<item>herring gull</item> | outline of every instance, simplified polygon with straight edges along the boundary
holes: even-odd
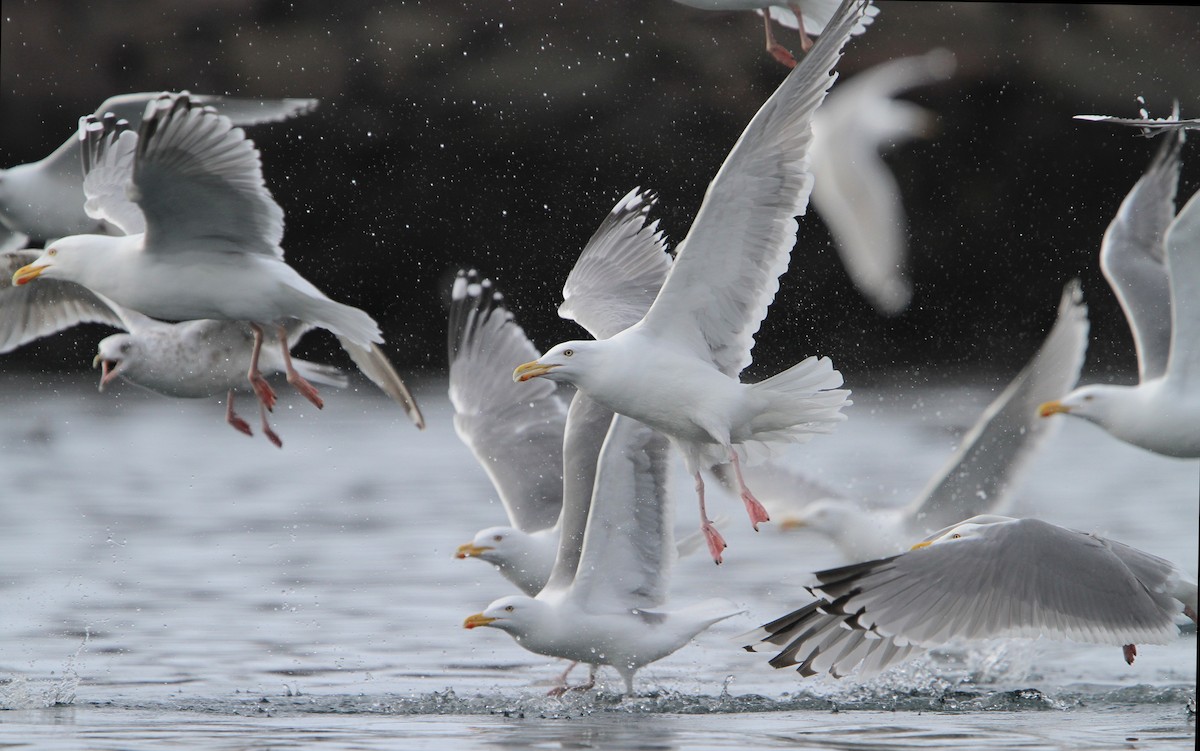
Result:
[[[1166,644],[1178,637],[1177,614],[1196,620],[1197,585],[1174,564],[1121,543],[1037,520],[985,515],[974,517],[935,533],[903,554],[816,573],[808,592],[820,599],[752,631],[756,641],[744,647],[749,651],[782,649],[768,663],[777,668],[795,665],[804,676],[828,672],[838,678],[858,669],[860,676],[881,671],[909,657],[952,641],[1006,637],[1048,638],[1122,646],[1125,659],[1132,664],[1137,644]]]
[[[276,395],[258,369],[265,324],[275,328],[288,382],[319,408],[323,403],[318,393],[292,365],[284,322],[291,319],[328,330],[363,352],[383,341],[377,324],[363,311],[331,300],[284,262],[282,248],[283,214],[263,182],[259,153],[240,128],[211,108],[196,104],[186,95],[164,94],[149,103],[137,134],[116,118],[87,116],[80,122],[88,213],[129,233],[123,236],[73,235],[55,241],[34,261],[13,273],[13,284],[22,285],[44,278],[72,281],[120,305],[155,318],[171,321],[206,319],[246,321],[255,334],[247,377],[259,400],[271,410]]]
[[[681,4],[704,10],[734,11],[753,10],[763,18],[766,51],[780,63],[790,68],[797,64],[794,56],[775,39],[771,25],[773,20],[788,28],[798,30],[802,52],[808,53],[813,44],[811,37],[821,35],[839,7],[839,0],[793,0],[783,3],[766,0],[675,0]],[[871,6],[851,33],[855,35],[861,34],[879,12],[877,7]]]
[[[769,517],[742,480],[740,462],[768,455],[773,444],[803,441],[820,432],[829,432],[841,420],[849,392],[839,389],[843,380],[827,358],[811,357],[779,374],[755,384],[742,384],[737,376],[750,362],[753,337],[767,311],[796,239],[796,215],[804,213],[812,181],[808,163],[812,116],[836,76],[832,71],[852,30],[869,5],[859,0],[845,0],[827,32],[758,111],[720,168],[655,300],[642,320],[604,340],[564,342],[514,370],[513,379],[523,381],[539,377],[571,383],[601,404],[643,422],[671,438],[695,480],[703,532],[713,559],[719,564],[725,543],[706,513],[701,469],[731,461],[753,527]]]
[[[85,214],[80,198],[83,194],[83,175],[81,169],[80,141],[73,135],[50,155],[38,161],[0,170],[0,229],[40,242],[48,242],[61,237],[85,233],[124,234],[103,221]],[[317,107],[317,100],[304,98],[257,99],[191,94],[192,101],[213,107],[239,127],[282,121],[311,112]],[[94,112],[98,118],[110,113],[137,128],[148,103],[160,96],[160,92],[123,94],[107,98]],[[0,239],[5,249],[11,249]]]
[[[1101,245],[1100,266],[1120,303],[1132,331],[1138,361],[1139,383],[1135,386],[1096,384],[1084,386],[1041,406],[1040,415],[1067,414],[1093,422],[1118,439],[1163,455],[1181,458],[1200,458],[1200,203],[1199,190],[1176,215],[1175,201],[1186,129],[1170,131],[1146,171],[1126,197],[1106,231]]]
[[[815,499],[797,509],[788,497],[772,497],[762,494],[764,502],[783,528],[804,527],[830,537],[847,559],[856,561],[896,554],[908,548],[909,542],[963,518],[999,511],[1011,496],[1023,471],[1053,431],[1038,416],[1037,407],[1050,396],[1075,386],[1085,357],[1089,324],[1079,281],[1073,279],[1063,290],[1055,323],[1034,356],[982,413],[951,458],[930,480],[924,490],[911,502],[899,508],[865,508],[853,500],[839,497]],[[800,482],[788,482],[789,496],[794,496]]]
[[[590,497],[573,499],[588,506],[581,550],[569,530],[564,530],[559,555],[549,582],[535,597],[516,595],[500,598],[464,620],[464,628],[492,627],[509,633],[526,650],[590,665],[590,682],[575,689],[591,689],[600,665],[611,665],[623,678],[626,694],[632,694],[635,671],[674,652],[712,624],[743,612],[729,601],[713,598],[680,609],[663,609],[676,550],[673,541],[673,506],[668,486],[670,444],[662,435],[633,419],[619,415],[614,417],[599,457],[594,489]]]

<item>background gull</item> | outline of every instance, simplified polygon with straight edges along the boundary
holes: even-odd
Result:
[[[805,487],[803,480],[781,483],[790,492],[761,496],[769,511],[785,527],[806,527],[830,537],[847,559],[856,561],[899,553],[915,540],[958,520],[1002,509],[1015,490],[1021,474],[1052,432],[1038,416],[1038,406],[1050,395],[1069,389],[1076,383],[1085,357],[1089,325],[1078,280],[1067,283],[1060,299],[1056,322],[1033,357],[984,411],[962,440],[958,449],[914,500],[901,508],[865,508],[854,500],[837,497],[816,499],[798,508],[799,503],[812,495],[796,491]],[[793,476],[797,473],[774,462],[769,466],[774,473]]]
[[[783,648],[769,663],[777,668],[795,665],[804,676],[825,672],[842,677],[860,665],[860,675],[882,670],[920,652],[952,641],[1005,637],[1050,638],[1122,646],[1126,661],[1132,663],[1138,643],[1165,644],[1179,635],[1174,618],[1181,613],[1196,621],[1197,584],[1169,561],[1104,538],[1036,520],[979,515],[938,532],[900,555],[815,573],[816,584],[807,588],[819,600],[760,627],[747,650]]]
[[[86,214],[79,199],[83,194],[80,141],[73,135],[43,160],[0,170],[0,249],[23,247],[25,240],[48,242],[63,236],[89,233],[106,234],[124,234],[120,230]],[[236,126],[248,126],[281,121],[314,111],[318,100],[304,98],[256,99],[190,94],[190,99],[198,104],[211,106],[229,118]],[[134,129],[139,126],[147,104],[162,93],[125,93],[106,99],[94,112],[98,118],[110,113],[129,122]]]
[[[841,262],[857,287],[879,312],[892,316],[906,309],[912,296],[912,286],[907,275],[907,226],[898,184],[878,152],[914,137],[928,137],[936,127],[935,115],[914,104],[894,97],[902,91],[948,79],[956,66],[952,52],[937,48],[923,55],[889,60],[836,85],[814,115],[811,166],[813,176],[812,205],[831,231]]]
[[[805,441],[815,432],[829,432],[844,416],[839,412],[849,393],[836,388],[843,382],[827,358],[812,357],[767,380],[751,385],[741,384],[737,375],[750,363],[753,338],[773,298],[796,237],[796,215],[804,212],[811,185],[807,154],[811,139],[811,117],[835,78],[831,73],[842,46],[868,5],[847,0],[827,32],[752,119],[710,185],[702,205],[651,308],[639,322],[606,340],[565,342],[513,371],[517,380],[545,377],[570,383],[618,413],[639,419],[673,439],[696,482],[703,530],[713,559],[719,563],[725,543],[706,513],[701,468],[732,461],[743,501],[754,526],[769,518],[742,480],[739,462],[769,454],[771,444]]]
[[[1118,439],[1164,455],[1185,458],[1200,458],[1200,335],[1200,191],[1175,215],[1175,201],[1186,130],[1178,129],[1168,133],[1147,170],[1126,197],[1102,238],[1100,265],[1120,303],[1132,332],[1138,360],[1139,382],[1136,386],[1097,384],[1079,387],[1063,398],[1042,404],[1041,415],[1068,414],[1092,421]]]
[[[131,233],[124,236],[76,235],[54,241],[37,259],[13,274],[14,284],[23,285],[41,277],[73,281],[123,306],[165,320],[217,319],[247,321],[255,333],[247,379],[268,410],[276,399],[258,366],[265,323],[275,328],[288,381],[319,408],[323,404],[317,392],[292,365],[284,322],[292,319],[333,331],[362,370],[378,383],[381,375],[372,348],[383,339],[375,322],[363,311],[332,301],[285,263],[280,246],[284,217],[263,182],[259,154],[241,130],[210,108],[197,106],[185,95],[163,95],[149,104],[138,135],[113,118],[81,120],[88,213]],[[419,426],[424,423],[409,398],[409,415]]]

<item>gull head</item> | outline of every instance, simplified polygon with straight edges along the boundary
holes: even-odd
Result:
[[[455,554],[457,559],[477,558],[497,565],[517,558],[523,553],[526,546],[521,543],[529,537],[526,533],[511,527],[492,527],[479,531],[473,540],[458,547]]]
[[[536,622],[540,613],[546,608],[545,604],[530,597],[519,595],[512,595],[495,600],[483,611],[467,617],[463,624],[463,628],[470,629],[486,626],[510,632],[520,632],[526,630],[530,624]]]
[[[128,367],[135,348],[135,339],[129,334],[123,333],[111,335],[100,341],[98,345],[98,351],[92,362],[93,368],[101,367],[102,373],[99,385],[99,391],[103,392],[108,384],[123,373]]]
[[[39,278],[59,278],[69,281],[77,281],[81,270],[91,265],[91,261],[104,261],[104,258],[99,258],[90,245],[100,236],[78,235],[58,239],[48,246],[36,260],[18,269],[12,277],[12,283],[17,286],[27,284]]]
[[[1090,385],[1075,390],[1061,399],[1045,402],[1038,407],[1038,414],[1043,418],[1058,414],[1066,414],[1083,418],[1096,423],[1105,424],[1116,400],[1111,397],[1118,391],[1124,391],[1126,388],[1103,385]]]
[[[842,499],[822,499],[807,504],[797,512],[789,514],[780,520],[780,529],[787,530],[801,528],[811,529],[836,539],[846,534],[848,530],[854,526],[857,518],[862,516],[864,511],[856,502]]]
[[[965,540],[980,538],[992,525],[1016,521],[1012,518],[998,515],[979,515],[934,533],[922,541],[912,546],[911,550],[917,550],[936,545],[955,543]]]
[[[524,382],[536,377],[544,377],[550,380],[578,384],[578,380],[586,371],[590,363],[596,360],[599,353],[597,341],[571,341],[558,344],[536,360],[517,366],[513,374],[513,382]]]

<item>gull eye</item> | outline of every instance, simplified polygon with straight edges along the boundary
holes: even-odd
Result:
[[[503,609],[507,612],[513,612],[514,610],[514,606],[512,605],[508,605]]]
[[[498,542],[502,541],[503,539],[503,535],[498,534],[493,536],[493,541]]]
[[[59,250],[55,249],[51,249],[47,252],[49,256],[56,256]]]
[[[1084,396],[1084,401],[1090,402],[1094,399],[1094,395],[1089,394]]]
[[[962,535],[958,533],[956,533],[952,535],[950,539],[961,539]]]
[[[573,349],[567,349],[563,351],[563,355],[566,357],[571,357],[574,353]]]

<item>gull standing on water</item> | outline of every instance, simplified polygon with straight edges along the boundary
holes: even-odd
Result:
[[[938,532],[899,555],[815,573],[816,584],[807,588],[818,600],[752,631],[757,641],[744,647],[749,651],[783,648],[769,663],[776,669],[793,665],[805,676],[826,672],[840,678],[858,667],[860,676],[880,671],[926,650],[954,641],[1005,637],[1048,638],[1122,646],[1125,660],[1132,664],[1138,643],[1166,644],[1178,637],[1177,614],[1196,620],[1197,585],[1173,563],[1117,542],[1033,519],[1016,519],[1000,516],[976,516]]]
[[[275,329],[288,381],[317,407],[324,405],[317,392],[292,365],[285,322],[292,319],[326,329],[364,351],[383,341],[377,323],[363,311],[331,300],[284,262],[282,249],[283,213],[263,183],[259,153],[240,128],[211,108],[194,104],[187,95],[165,94],[149,103],[137,135],[114,118],[81,118],[88,214],[108,221],[128,233],[124,236],[76,235],[55,240],[35,261],[14,272],[13,283],[21,286],[41,277],[75,282],[113,302],[152,317],[170,321],[205,319],[246,321],[255,332],[247,378],[266,409],[272,409],[276,396],[258,368],[265,324]]]
[[[81,199],[83,192],[83,176],[81,168],[81,141],[73,135],[50,155],[41,160],[0,170],[0,247],[9,248],[11,243],[1,234],[5,231],[19,237],[11,242],[12,247],[23,247],[25,239],[47,242],[65,236],[88,233],[105,234],[125,234],[84,212]],[[318,100],[305,98],[256,99],[190,94],[192,102],[213,107],[239,127],[282,121],[314,111]],[[129,122],[132,129],[137,129],[148,103],[161,96],[161,92],[124,94],[107,98],[94,112],[98,118],[110,113]]]
[[[1170,130],[1147,170],[1126,197],[1104,235],[1100,256],[1101,268],[1120,303],[1133,334],[1138,361],[1139,383],[1135,386],[1097,384],[1079,387],[1063,398],[1041,405],[1042,417],[1062,413],[1090,420],[1120,440],[1170,457],[1200,458],[1200,190],[1175,214],[1175,201],[1186,129]]]
[[[614,411],[642,421],[673,439],[696,482],[703,531],[713,558],[719,564],[725,543],[706,513],[701,469],[732,461],[742,498],[754,527],[769,517],[741,478],[740,461],[768,455],[772,444],[806,441],[814,433],[831,431],[845,416],[839,413],[850,392],[836,388],[844,382],[827,358],[812,357],[773,377],[755,384],[742,384],[737,376],[751,361],[752,340],[778,287],[778,278],[786,269],[797,230],[796,215],[804,213],[812,181],[808,166],[812,116],[836,77],[832,72],[846,39],[869,5],[858,0],[847,0],[823,37],[756,114],[720,168],[653,304],[640,322],[603,341],[569,341],[553,347],[539,359],[517,366],[512,377],[523,382],[538,376],[568,382]]]

